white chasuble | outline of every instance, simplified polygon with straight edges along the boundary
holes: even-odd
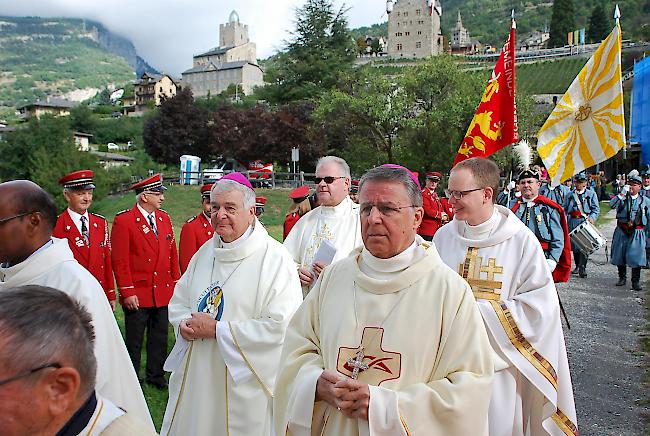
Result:
[[[534,234],[507,208],[495,205],[496,211],[492,218],[480,226],[485,228],[482,236],[475,239],[469,237],[477,231],[456,219],[436,233],[434,242],[444,262],[458,273],[470,284],[489,334],[495,355],[495,382],[490,408],[490,431],[492,435],[577,435],[576,413],[564,337],[561,325],[558,297],[551,273],[540,245]]]
[[[177,333],[181,321],[191,317],[191,312],[206,312],[218,320],[217,338],[192,341],[180,365],[170,376],[169,398],[161,431],[162,435],[192,435],[267,436],[271,434],[272,399],[285,331],[291,317],[302,301],[302,294],[295,266],[285,248],[271,237],[257,219],[253,231],[247,239],[231,248],[225,248],[217,235],[199,249],[190,262],[186,271],[177,284],[169,306],[169,319]],[[228,343],[232,345],[228,348],[221,348]]]
[[[362,245],[360,228],[359,205],[354,203],[348,196],[338,205],[333,207],[319,206],[302,217],[294,226],[284,242],[285,246],[298,266],[309,268],[323,240],[329,240],[337,249],[333,263],[348,256],[353,249]]]
[[[432,246],[422,245],[427,250],[413,264],[385,279],[376,279],[366,275],[360,267],[362,247],[357,249],[350,256],[326,268],[294,316],[287,331],[274,400],[275,435],[346,436],[366,435],[379,436],[420,435],[482,435],[487,429],[487,412],[493,366],[489,341],[469,287],[443,263]],[[346,376],[354,376],[370,385],[369,420],[348,418],[324,401],[315,402],[316,382],[325,368]]]
[[[40,285],[59,289],[80,303],[91,315],[95,333],[95,352],[97,363],[96,388],[97,393],[138,418],[153,430],[153,423],[141,388],[114,316],[103,289],[97,280],[75,260],[66,239],[52,238],[53,244],[39,251],[21,263],[7,268],[0,267],[0,291],[12,287],[28,285]]]

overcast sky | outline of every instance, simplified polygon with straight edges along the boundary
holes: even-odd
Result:
[[[192,65],[192,56],[218,45],[219,39],[218,31],[220,23],[226,23],[233,8],[239,13],[241,22],[249,25],[250,39],[257,44],[258,58],[266,58],[280,49],[292,30],[295,16],[295,8],[304,4],[304,0],[104,0],[0,0],[0,15],[86,18],[99,21],[112,31],[126,37],[132,41],[139,55],[157,69],[177,76]],[[385,0],[348,0],[347,4],[350,9],[347,16],[352,28],[386,21]],[[344,2],[335,0],[335,4],[339,6]]]

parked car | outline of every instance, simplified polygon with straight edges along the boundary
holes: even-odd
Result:
[[[120,149],[118,145],[114,143],[111,142],[107,144],[107,147],[109,151],[119,151]]]

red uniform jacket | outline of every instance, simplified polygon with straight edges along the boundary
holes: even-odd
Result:
[[[422,190],[424,214],[423,219],[418,230],[418,234],[428,236],[434,236],[436,232],[442,225],[442,214],[445,213],[449,215],[450,211],[444,207],[436,192],[431,192],[427,187]]]
[[[123,299],[137,294],[140,307],[162,307],[167,306],[174,290],[175,285],[180,277],[177,249],[171,220],[165,211],[159,210],[155,212],[158,238],[154,233],[136,205],[133,209],[118,213],[113,223],[111,237],[113,267],[120,294],[120,304],[123,304]]]
[[[58,218],[56,225],[52,233],[54,237],[67,240],[75,259],[99,281],[109,301],[115,300],[116,298],[111,260],[111,250],[108,229],[108,224],[105,218],[95,214],[89,213],[89,232],[90,246],[86,246],[83,237],[66,209]]]
[[[286,239],[286,238],[293,227],[298,221],[300,219],[300,215],[296,212],[294,212],[289,215],[288,214],[285,218],[283,229],[283,240]]]
[[[192,257],[205,242],[212,238],[214,232],[210,221],[203,212],[197,216],[191,218],[183,225],[180,236],[179,249],[180,265],[181,273],[185,272]]]

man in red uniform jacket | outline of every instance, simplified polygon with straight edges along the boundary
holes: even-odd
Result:
[[[111,239],[113,266],[120,294],[120,300],[125,316],[126,345],[135,369],[139,372],[142,342],[145,330],[147,330],[147,360],[145,381],[161,389],[168,387],[164,377],[163,364],[167,354],[168,305],[176,283],[180,277],[176,244],[172,224],[168,215],[160,208],[164,200],[162,178],[159,173],[131,186],[137,195],[137,204],[131,209],[118,213],[113,223]]]
[[[203,210],[200,214],[193,217],[186,221],[182,228],[180,236],[179,249],[180,265],[181,273],[185,272],[192,257],[205,242],[212,238],[214,231],[210,221],[210,213],[211,209],[210,198],[210,192],[213,184],[209,184],[201,186],[201,201]]]
[[[437,187],[441,177],[440,172],[426,172],[426,182],[425,187],[422,191],[424,214],[421,224],[418,230],[418,234],[427,241],[431,241],[436,232],[441,226],[449,221],[449,215],[451,211],[443,205],[436,192]]]
[[[52,234],[55,238],[67,239],[71,250],[76,260],[94,276],[101,285],[113,310],[115,310],[116,298],[111,260],[110,244],[107,221],[104,217],[87,212],[93,201],[93,192],[95,188],[93,180],[94,171],[86,170],[79,170],[66,175],[59,180],[64,189],[64,197],[68,204],[68,208],[59,216]]]

